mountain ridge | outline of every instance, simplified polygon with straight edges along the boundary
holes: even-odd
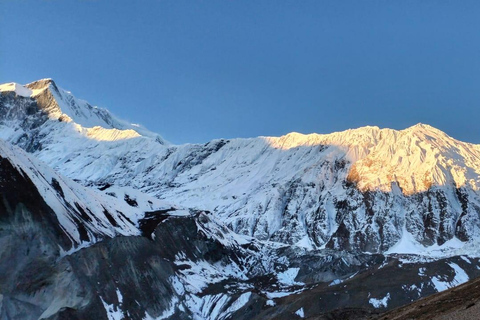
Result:
[[[281,137],[263,137],[243,139],[216,139],[204,144],[171,145],[149,133],[145,135],[102,112],[60,88],[49,78],[23,87],[15,84],[0,85],[0,167],[3,171],[0,228],[0,261],[0,319],[29,314],[29,319],[122,318],[143,319],[173,317],[184,319],[285,319],[323,315],[328,318],[349,309],[372,315],[460,284],[480,275],[480,235],[479,146],[459,141],[428,125],[418,124],[403,130],[383,129],[371,126],[328,134],[308,134],[290,133]],[[40,265],[35,276],[27,267],[31,265]],[[8,263],[15,260],[15,269]]]
[[[38,80],[25,85],[24,86],[16,83],[9,83],[0,85],[0,92],[14,92],[19,95],[26,98],[30,97],[39,101],[42,109],[51,119],[62,121],[73,122],[87,129],[97,127],[105,129],[114,129],[127,132],[136,133],[131,135],[126,134],[125,136],[130,136],[141,135],[154,138],[161,143],[167,143],[160,135],[156,134],[137,124],[131,124],[118,118],[106,109],[93,106],[84,100],[75,98],[70,92],[58,87],[54,80],[50,78]]]
[[[205,144],[170,145],[159,143],[153,137],[121,134],[113,129],[95,127],[85,128],[73,122],[57,121],[61,118],[46,119],[43,110],[49,110],[52,103],[56,106],[70,103],[69,110],[81,107],[90,108],[70,96],[57,103],[58,97],[51,93],[48,99],[10,96],[4,91],[0,97],[7,110],[25,110],[17,113],[8,112],[0,116],[1,137],[29,151],[59,172],[88,186],[118,185],[131,187],[163,200],[175,202],[185,207],[207,210],[237,233],[312,249],[322,247],[373,252],[389,252],[399,243],[405,244],[402,249],[410,252],[415,248],[442,246],[460,240],[464,242],[474,241],[480,233],[479,208],[480,164],[480,149],[478,145],[461,142],[428,125],[418,124],[403,130],[383,129],[371,126],[328,134],[309,134],[290,133],[281,137],[263,137],[243,139],[217,139]],[[51,87],[51,80],[43,80],[30,88]]]
[[[350,162],[356,162],[366,157],[369,150],[358,150],[362,145],[354,140],[364,140],[364,144],[377,144],[387,136],[394,141],[389,143],[393,145],[400,136],[411,134],[426,142],[433,137],[437,140],[453,141],[450,145],[458,144],[467,145],[478,154],[480,149],[478,145],[462,142],[452,138],[440,130],[428,125],[420,123],[402,130],[396,130],[387,128],[381,129],[376,126],[369,126],[326,134],[302,134],[294,132],[278,137],[259,137],[250,139],[265,139],[275,148],[283,150],[303,146],[311,146],[320,144],[327,145],[337,145],[341,147],[348,147],[353,146],[355,150],[350,151],[347,156]],[[364,167],[360,169],[356,165],[355,172],[351,174],[350,181],[359,183],[362,189],[374,189],[389,190],[389,185],[393,182],[397,182],[403,191],[409,194],[419,191],[425,191],[429,184],[441,184],[448,180],[439,173],[435,174],[424,169],[424,174],[430,174],[425,183],[421,183],[416,186],[417,182],[397,181],[391,177],[384,177],[378,186],[370,181],[364,182],[355,176],[368,175],[368,169]],[[78,129],[86,135],[94,139],[105,140],[122,140],[141,136],[145,133],[137,128],[121,129],[112,125],[112,121],[103,122],[107,129],[90,122],[90,127]],[[49,94],[56,91],[58,96],[48,97],[48,100],[62,100],[60,91],[52,79],[43,79],[27,84],[24,88],[29,88],[34,90],[30,96],[35,97],[45,94],[46,90]],[[62,120],[73,121],[68,114],[64,112],[58,103],[53,107],[48,103],[43,102],[49,116]],[[108,111],[91,106],[82,100],[76,99],[67,92],[61,91],[70,95],[68,99],[75,105],[77,100],[83,102],[83,107],[78,106],[75,110],[69,108],[70,113],[77,113],[85,117],[81,109],[94,110],[99,110],[103,113],[108,115]],[[463,181],[457,182],[457,186],[470,182],[472,178],[458,177]],[[9,85],[2,85],[4,92],[8,92]],[[474,169],[476,176],[480,172],[479,168]],[[474,188],[478,188],[478,181],[474,181]],[[15,85],[12,89],[17,90],[19,86]],[[110,116],[104,116],[108,119],[115,119]],[[149,132],[147,136],[156,135]],[[370,140],[365,142],[365,136]],[[383,155],[388,154],[382,150]]]
[[[324,134],[314,133],[308,133],[308,134],[296,132],[289,132],[279,137],[271,136],[263,136],[247,138],[240,138],[238,139],[271,138],[285,139],[292,136],[301,136],[305,137],[312,136],[330,136],[348,133],[352,131],[393,131],[401,133],[409,131],[420,131],[418,130],[436,132],[447,136],[443,131],[428,124],[422,123],[418,123],[404,129],[396,130],[398,129],[383,128],[373,125],[368,125],[356,128],[347,129],[339,131]],[[88,107],[104,111],[110,113],[107,109],[90,105],[84,100],[73,97],[72,92],[59,88],[53,78],[46,78],[37,80],[24,85],[15,82],[0,84],[0,92],[15,92],[19,90],[26,89],[32,91],[28,97],[34,97],[39,95],[51,86],[55,92],[61,92],[66,93],[76,100],[81,101],[89,105]],[[115,120],[121,122],[125,122],[115,117]],[[62,111],[65,115],[69,116],[69,114]],[[158,134],[151,132],[149,134],[159,135]],[[103,123],[111,126],[113,124]],[[96,125],[92,125],[89,127],[93,127]],[[230,139],[222,139],[226,141]],[[216,140],[220,140],[220,138],[215,139]],[[475,143],[468,143],[473,145]]]

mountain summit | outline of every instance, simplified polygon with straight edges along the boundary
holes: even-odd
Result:
[[[327,134],[309,134],[291,133],[281,137],[262,137],[247,139],[217,139],[204,144],[171,145],[154,133],[116,118],[107,110],[95,107],[60,88],[49,78],[23,86],[13,83],[0,85],[0,139],[0,161],[2,172],[3,207],[0,211],[0,257],[0,293],[0,319],[31,314],[31,319],[122,318],[144,319],[174,317],[182,319],[262,319],[318,316],[335,317],[335,309],[353,307],[355,312],[370,314],[452,287],[480,274],[480,146],[459,141],[428,125],[420,124],[401,130],[366,127]],[[22,272],[16,272],[8,265],[14,260]],[[39,266],[33,276],[26,266]],[[39,238],[47,249],[33,244]],[[31,237],[24,230],[35,232]]]
[[[101,133],[107,135],[119,135],[125,138],[139,136],[144,136],[152,138],[163,144],[166,143],[159,135],[151,132],[139,125],[129,123],[119,119],[113,115],[106,109],[95,107],[83,100],[75,98],[71,93],[58,87],[52,79],[43,79],[28,84],[24,86],[14,83],[0,85],[0,91],[6,95],[10,93],[20,97],[34,99],[35,105],[30,108],[36,109],[44,115],[48,116],[49,119],[72,123],[78,128],[82,128],[86,130],[98,127],[96,132],[98,136],[100,132],[98,128],[102,128]]]

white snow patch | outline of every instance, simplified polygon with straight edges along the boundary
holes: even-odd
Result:
[[[61,258],[62,258],[66,256],[71,255],[76,252],[82,249],[88,248],[94,244],[94,242],[85,242],[85,241],[81,243],[76,247],[73,247],[66,251],[62,248],[59,245],[60,257]]]
[[[189,310],[193,313],[193,319],[198,320],[222,320],[229,317],[229,315],[245,305],[248,301],[252,293],[248,292],[243,294],[226,308],[232,297],[226,294],[207,295],[200,297],[193,295],[189,295],[185,296],[185,304]]]
[[[275,306],[276,304],[274,300],[269,299],[269,300],[266,301],[265,305],[268,306]]]
[[[452,262],[450,263],[448,263],[450,267],[454,269],[456,273],[455,277],[453,281],[457,285],[463,284],[469,280],[469,277],[463,269],[456,264]]]
[[[402,232],[402,236],[400,240],[388,250],[387,249],[386,254],[391,254],[395,253],[400,254],[418,254],[426,249],[419,243],[415,239],[411,233],[407,231],[406,227],[404,225]]]
[[[294,279],[295,279],[299,272],[300,268],[290,268],[285,271],[277,274],[277,278],[279,282],[285,285],[290,285],[297,284]]]
[[[455,271],[455,275],[453,280],[451,281],[446,281],[440,277],[436,276],[432,277],[432,282],[434,286],[438,293],[439,292],[444,291],[450,288],[457,286],[466,282],[470,279],[469,278],[465,271],[456,264],[452,262],[448,263],[448,265]]]
[[[287,296],[298,293],[303,291],[303,289],[299,289],[301,290],[287,291],[268,292],[264,292],[268,299],[272,299],[279,298]]]
[[[220,314],[219,319],[225,319],[229,317],[229,315],[243,307],[249,300],[251,296],[251,292],[247,292],[245,293],[244,293],[229,306],[225,311]]]
[[[381,299],[371,298],[369,299],[369,303],[375,308],[379,308],[384,307],[385,309],[388,305],[388,300],[390,300],[390,293],[387,293],[387,295]]]
[[[297,246],[304,248],[308,250],[313,250],[314,248],[310,239],[308,236],[309,235],[306,235],[296,243],[294,244]]]
[[[301,318],[302,318],[306,317],[304,316],[304,312],[303,307],[299,309],[294,313],[297,315]]]
[[[452,287],[450,285],[449,287],[449,282],[443,281],[442,280],[440,277],[435,276],[431,278],[432,283],[437,291],[438,292],[442,292]]]
[[[178,277],[174,276],[171,281],[173,287],[175,291],[178,295],[182,295],[185,293],[185,289],[183,285]]]
[[[339,284],[343,283],[343,280],[339,279],[336,279],[332,281],[329,285],[330,286],[338,285]]]
[[[117,298],[120,304],[124,303],[123,302],[123,297],[119,289],[117,288],[116,290]]]
[[[417,241],[410,232],[409,233],[404,225],[401,239],[384,253],[389,254],[412,254],[422,256],[435,258],[440,257],[444,257],[457,255],[461,252],[460,250],[465,247],[465,243],[455,237],[447,241],[441,245],[435,244],[431,246],[427,247],[424,246]]]
[[[101,300],[104,307],[105,308],[108,320],[119,320],[124,319],[124,316],[122,310],[116,306],[112,304],[109,304],[104,301],[102,297],[100,297]]]
[[[469,264],[472,264],[471,260],[466,256],[460,256],[460,258]]]

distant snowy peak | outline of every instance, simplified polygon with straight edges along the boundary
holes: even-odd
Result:
[[[247,150],[242,147],[246,144],[253,146],[255,150],[268,153],[270,149],[281,158],[300,149],[305,151],[320,146],[329,148],[329,159],[315,157],[311,154],[297,161],[293,167],[299,169],[302,165],[309,166],[332,160],[345,161],[349,174],[339,177],[354,183],[361,190],[377,190],[387,192],[398,190],[407,195],[428,190],[431,186],[445,186],[455,188],[466,186],[474,190],[480,190],[480,146],[458,141],[450,137],[440,130],[424,124],[418,124],[403,130],[384,129],[374,126],[370,126],[327,134],[309,134],[291,133],[281,137],[263,137],[255,139],[231,139],[228,147],[223,149],[233,153],[230,157],[246,157]],[[138,159],[128,159],[132,162],[146,168],[160,165],[154,156],[162,153],[167,160],[173,151],[179,157],[196,157],[195,150],[204,148],[200,145],[185,147],[171,146],[172,150],[157,149],[155,145],[163,145],[167,144],[160,136],[141,127],[118,119],[105,109],[95,107],[84,101],[76,98],[69,92],[58,87],[52,79],[43,79],[24,86],[13,83],[5,84],[0,86],[1,93],[14,91],[18,101],[30,97],[49,119],[71,124],[69,130],[74,132],[69,136],[68,141],[79,136],[89,138],[93,148],[98,141],[130,143],[125,142],[134,138],[135,144],[139,140],[144,140],[138,148]],[[21,109],[23,105],[21,101],[13,102],[5,102],[3,121],[5,129],[0,132],[1,137],[26,149],[36,151],[42,146],[52,145],[52,141],[62,142],[67,128],[52,120],[41,131],[33,132],[32,128],[39,128],[39,121],[34,120],[29,109]],[[39,157],[69,175],[73,172],[58,160],[59,155],[52,154]],[[98,174],[86,177],[83,169],[81,174],[75,177],[89,180],[94,179],[111,178],[113,172],[106,170],[101,178]],[[116,154],[122,149],[119,144],[114,159],[123,159],[125,155]],[[115,172],[116,180],[125,178],[124,172]],[[31,126],[24,128],[24,118],[30,118]],[[16,105],[20,110],[9,109],[8,105]],[[15,122],[11,122],[12,114],[18,114]],[[176,172],[175,168],[165,168],[166,172]],[[111,162],[110,168],[116,168],[117,162]],[[58,131],[55,137],[51,134],[55,127]],[[27,142],[23,142],[25,134],[30,137]],[[219,157],[217,167],[225,159]],[[72,161],[71,156],[74,152],[69,152],[68,161]],[[16,129],[16,125],[23,126],[21,130]],[[234,146],[239,148],[239,152],[234,152]],[[81,148],[78,152],[84,153],[85,147]],[[240,175],[237,168],[233,173]],[[54,158],[55,162],[51,164],[49,160]],[[62,143],[61,149],[65,148],[64,142]],[[92,168],[91,172],[99,171]],[[191,151],[195,154],[187,155]]]
[[[394,184],[399,186],[402,192],[407,195],[428,190],[431,186],[450,186],[456,188],[467,186],[475,190],[480,190],[480,146],[459,141],[449,136],[440,130],[428,125],[421,123],[403,130],[383,129],[371,126],[328,134],[313,134],[305,135],[297,133],[291,133],[281,137],[264,137],[268,144],[274,148],[284,150],[321,145],[339,149],[339,155],[344,154],[346,159],[352,164],[348,177],[348,181],[355,182],[361,190],[377,190],[391,192]]]
[[[315,133],[309,134],[304,134],[292,132],[280,137],[263,137],[273,148],[286,150],[299,147],[303,147],[319,145],[330,145],[343,148],[350,147],[360,147],[368,149],[382,141],[385,143],[396,143],[399,137],[406,135],[421,137],[435,137],[435,139],[444,139],[455,140],[440,130],[428,125],[420,123],[403,130],[397,130],[386,128],[382,129],[376,126],[367,126],[354,129],[349,129],[344,131],[325,134],[319,134]],[[355,161],[362,157],[352,158],[350,160]]]
[[[371,149],[366,157],[355,162],[351,168],[349,178],[357,182],[358,188],[371,190],[392,191],[393,185],[398,185],[403,193],[408,195],[429,190],[432,186],[438,186],[454,188],[468,187],[477,192],[480,188],[480,149],[478,145],[461,142],[450,137],[443,132],[427,125],[420,124],[392,134],[378,141]]]
[[[124,139],[132,138],[140,136],[150,137],[162,144],[166,144],[166,141],[157,134],[152,132],[137,124],[131,124],[118,118],[111,114],[108,110],[94,106],[83,100],[75,98],[71,93],[58,87],[52,79],[43,79],[28,84],[24,86],[16,83],[11,83],[0,85],[0,92],[14,91],[19,96],[26,97],[30,97],[36,100],[38,107],[48,114],[49,119],[72,122],[86,129],[94,128],[96,129],[86,135],[91,136],[100,133],[99,140],[104,140],[112,137]]]

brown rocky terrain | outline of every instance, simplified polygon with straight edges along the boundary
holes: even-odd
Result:
[[[434,320],[445,320],[450,319],[461,320],[480,319],[480,277],[457,287],[445,291],[428,297],[402,307],[390,311],[379,316],[371,317],[371,319],[392,320],[399,319]]]

